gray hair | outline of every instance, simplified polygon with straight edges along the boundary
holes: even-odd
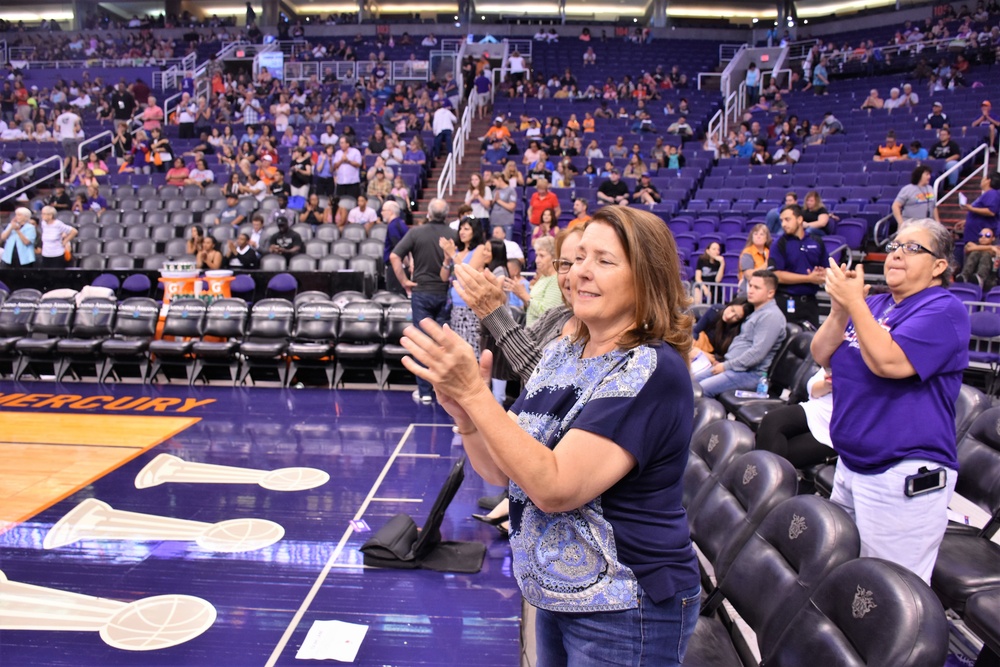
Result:
[[[388,200],[382,204],[382,211],[384,212],[388,209],[393,217],[398,216],[401,210],[400,205],[396,201],[392,200]]]
[[[892,87],[890,91],[890,94],[894,93],[898,95],[900,93],[900,89],[896,87]]]
[[[947,260],[947,268],[939,277],[942,287],[946,287],[950,284],[953,271],[952,258],[954,251],[954,242],[951,232],[940,223],[933,219],[927,218],[918,218],[905,221],[899,230],[917,228],[928,231],[931,237],[931,248],[935,258]]]
[[[444,222],[448,214],[449,205],[444,199],[434,198],[428,204],[427,215],[428,221],[440,222]]]
[[[19,207],[14,210],[15,217],[17,217],[30,219],[32,216],[32,212],[29,208],[25,207]]]
[[[540,237],[533,242],[531,246],[535,249],[536,254],[541,251],[545,251],[552,256],[555,257],[555,245],[553,237],[546,235]]]
[[[41,215],[49,215],[53,217],[53,218],[57,215],[57,211],[55,207],[50,205],[45,205],[41,210]]]

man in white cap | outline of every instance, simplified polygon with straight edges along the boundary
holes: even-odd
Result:
[[[939,101],[934,101],[932,108],[932,112],[927,117],[925,121],[925,129],[930,130],[930,129],[939,130],[948,126],[948,119],[947,115],[943,113],[943,104]]]

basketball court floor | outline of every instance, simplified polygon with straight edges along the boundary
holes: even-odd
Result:
[[[495,493],[467,465],[465,478],[440,528],[444,539],[486,543],[486,558],[479,574],[365,568],[358,548],[394,515],[404,513],[422,525],[450,469],[465,453],[455,443],[448,416],[436,406],[415,406],[408,391],[195,387],[165,385],[5,382],[0,383],[0,664],[24,666],[154,665],[196,667],[316,664],[296,657],[315,621],[335,621],[368,626],[353,664],[374,666],[465,665],[508,667],[519,663],[520,596],[511,574],[509,546],[493,529],[470,518],[478,496]]]

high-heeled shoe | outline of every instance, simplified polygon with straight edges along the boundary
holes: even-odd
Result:
[[[509,517],[509,500],[505,498],[498,503],[488,514],[472,514],[472,517],[477,520],[492,525],[496,525],[505,520]]]
[[[509,539],[510,524],[509,520],[506,520],[495,526],[499,533],[505,538]]]
[[[477,503],[479,507],[485,510],[490,510],[497,506],[500,502],[508,497],[508,490],[506,489],[492,496],[484,496],[479,498]]]

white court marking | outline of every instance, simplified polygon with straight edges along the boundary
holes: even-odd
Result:
[[[284,650],[294,632],[312,603],[343,550],[354,529],[349,523],[334,551],[326,563],[289,624],[264,667],[273,667]],[[396,459],[402,456],[409,456],[400,453],[403,447],[412,434],[415,427],[451,428],[451,424],[431,424],[411,423],[404,432],[399,441],[354,517],[354,521],[360,520],[363,516],[371,502],[376,501],[375,495],[388,473]],[[399,502],[412,502],[404,499],[390,499]],[[357,569],[357,564],[350,566]]]

